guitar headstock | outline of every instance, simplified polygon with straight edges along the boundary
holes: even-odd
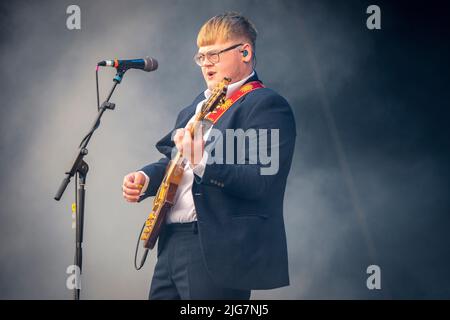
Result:
[[[219,105],[224,102],[226,95],[228,86],[231,81],[231,79],[226,77],[224,77],[224,79],[217,84],[213,90],[211,95],[203,105],[200,112],[199,119],[203,119],[207,114],[211,112]]]

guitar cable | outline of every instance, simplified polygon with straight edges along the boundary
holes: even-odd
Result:
[[[141,229],[141,232],[139,233],[136,247],[134,261],[134,265],[135,269],[139,271],[143,266],[145,263],[148,253],[149,249],[147,248],[146,248],[141,260],[139,267],[137,265],[137,258],[140,241],[140,237],[143,231],[145,226],[145,221]]]

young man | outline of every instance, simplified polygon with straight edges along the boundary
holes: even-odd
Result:
[[[127,201],[136,202],[155,195],[159,187],[174,147],[181,151],[186,161],[183,177],[176,194],[174,205],[169,212],[158,242],[158,259],[153,276],[149,299],[250,299],[251,289],[269,289],[289,285],[286,238],[283,216],[283,202],[286,180],[290,169],[296,135],[295,121],[289,103],[277,93],[263,86],[254,70],[256,29],[248,19],[236,13],[226,13],[212,18],[201,27],[197,40],[198,52],[193,59],[200,66],[208,89],[196,97],[191,105],[181,110],[176,121],[175,128],[159,141],[156,146],[164,158],[124,177],[123,194]],[[195,133],[194,140],[186,131],[192,124],[192,120],[214,88],[225,77],[231,78],[226,96],[234,103],[212,123],[208,123],[200,135]],[[236,132],[246,133],[254,147],[244,152],[239,162],[239,147],[225,150],[219,161],[218,156],[223,150],[210,153],[205,146],[212,140],[223,140],[222,146],[227,146],[236,140]],[[262,155],[271,155],[271,169]]]

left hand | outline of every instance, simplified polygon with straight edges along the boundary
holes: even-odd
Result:
[[[196,166],[201,160],[203,156],[204,147],[203,134],[203,130],[200,124],[194,132],[194,138],[191,137],[190,131],[194,123],[189,123],[185,128],[181,128],[177,130],[174,137],[174,141],[177,148],[183,155],[187,160],[189,160],[192,166]]]

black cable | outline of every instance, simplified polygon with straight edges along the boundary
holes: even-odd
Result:
[[[80,143],[79,147],[81,147],[85,141],[91,137],[96,129],[99,127],[100,121],[98,121],[95,126],[90,130],[82,140]]]
[[[97,104],[98,112],[100,112],[100,105],[99,90],[98,71],[98,67],[97,65],[95,73],[96,83],[96,88]],[[98,128],[99,124],[98,122],[95,127],[89,132],[86,135],[82,140],[79,146],[80,148],[84,142],[91,136],[92,136],[93,132]]]
[[[136,270],[140,270],[143,266],[146,260],[147,255],[149,250],[150,249],[146,248],[144,253],[141,259],[141,262],[138,268],[137,263],[137,258],[139,245],[140,241],[140,237],[143,231],[145,226],[145,221],[144,223],[139,234],[135,252],[134,263],[134,265]]]
[[[97,65],[96,70],[96,88],[97,98],[97,102],[98,112],[100,108],[99,89],[98,74],[98,69],[99,69]]]

